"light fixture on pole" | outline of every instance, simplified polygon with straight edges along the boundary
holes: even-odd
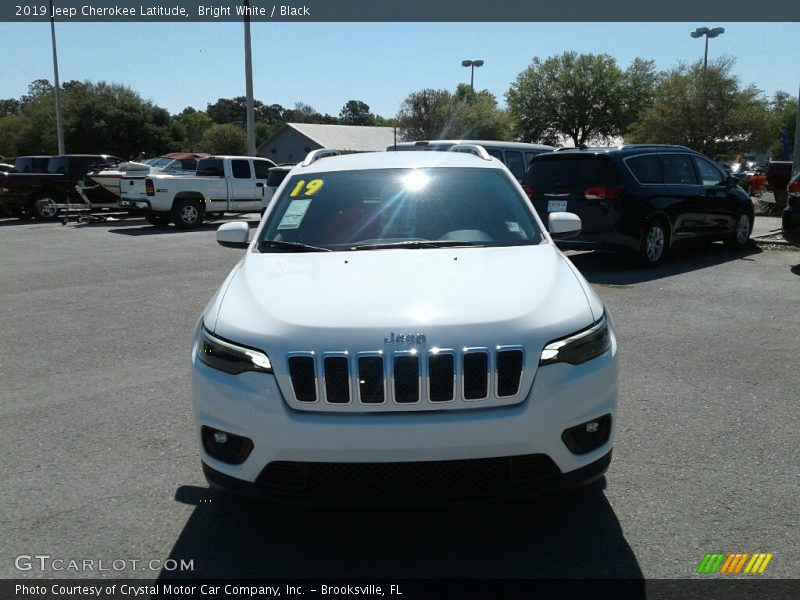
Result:
[[[708,39],[717,37],[725,32],[724,28],[718,27],[711,29],[704,27],[699,27],[689,35],[693,38],[705,37],[705,46],[703,70],[704,77],[707,69],[708,47]]]
[[[474,68],[483,66],[484,62],[483,60],[462,60],[462,67],[471,67],[471,78],[470,83],[471,89],[474,93]]]

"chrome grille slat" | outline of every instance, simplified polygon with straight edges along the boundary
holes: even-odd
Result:
[[[303,410],[362,410],[385,412],[409,410],[464,409],[513,404],[523,400],[519,395],[533,383],[525,378],[525,351],[523,346],[469,347],[458,350],[434,348],[427,351],[401,350],[385,353],[381,350],[352,353],[345,351],[300,351],[287,353],[288,376],[284,380],[290,387],[292,404]]]

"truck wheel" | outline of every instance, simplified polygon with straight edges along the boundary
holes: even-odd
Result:
[[[172,214],[176,227],[183,229],[190,229],[198,227],[202,223],[204,216],[204,209],[202,203],[194,199],[183,199],[175,202]]]
[[[58,216],[59,210],[57,206],[58,202],[56,198],[54,198],[52,194],[43,194],[33,198],[33,212],[36,220],[43,221],[55,220]]]
[[[163,228],[167,227],[172,220],[172,215],[168,212],[160,212],[152,211],[147,213],[145,217],[148,222],[158,228]]]

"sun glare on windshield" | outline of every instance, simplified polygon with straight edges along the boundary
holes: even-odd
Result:
[[[403,178],[403,184],[407,190],[412,192],[419,191],[426,187],[429,181],[429,178],[423,171],[413,170]]]

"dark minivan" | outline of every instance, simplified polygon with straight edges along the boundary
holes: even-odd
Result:
[[[632,250],[644,266],[654,266],[662,262],[674,242],[691,238],[720,239],[734,247],[742,247],[748,242],[753,225],[754,209],[748,194],[737,185],[736,181],[705,156],[686,147],[665,145],[628,145],[615,148],[593,148],[565,149],[535,157],[527,171],[523,186],[545,224],[551,212],[570,212],[578,215],[582,222],[582,234],[569,240],[559,241],[561,247],[574,249]]]

